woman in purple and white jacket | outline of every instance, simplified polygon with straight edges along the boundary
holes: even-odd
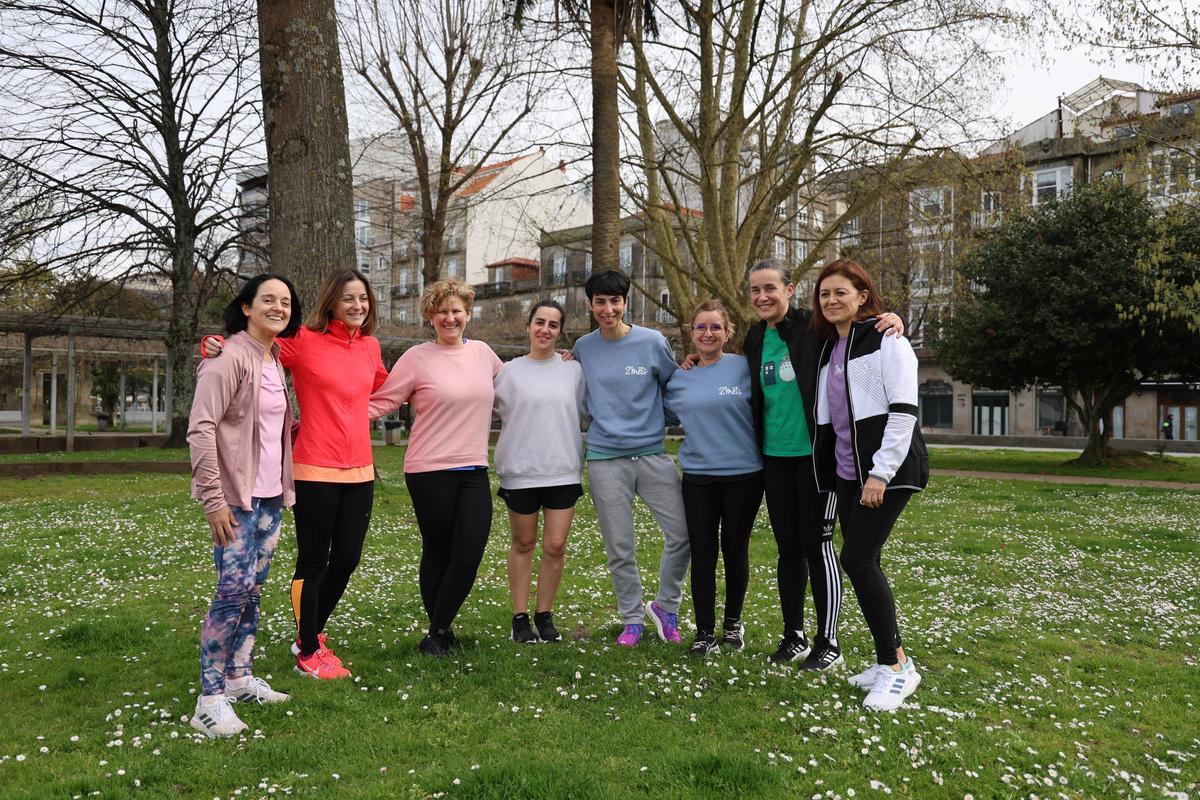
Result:
[[[894,710],[916,689],[922,679],[902,648],[891,587],[881,568],[881,550],[912,493],[923,490],[928,480],[927,452],[917,424],[918,403],[917,360],[908,339],[881,335],[875,328],[875,318],[883,309],[877,287],[868,273],[856,262],[844,258],[827,265],[817,278],[813,299],[812,331],[825,341],[817,361],[816,424],[813,445],[816,480],[820,491],[836,490],[843,541],[841,559],[874,640],[877,663],[849,679],[854,686],[869,691],[863,707],[874,710]]]

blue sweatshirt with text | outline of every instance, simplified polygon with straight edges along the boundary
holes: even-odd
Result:
[[[684,472],[700,475],[727,476],[749,474],[763,469],[750,406],[751,388],[748,362],[745,356],[726,354],[714,364],[676,371],[668,383],[664,396],[667,410],[678,417],[684,429],[685,437],[677,455]]]

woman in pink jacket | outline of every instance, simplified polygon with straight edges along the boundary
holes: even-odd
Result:
[[[291,450],[291,416],[276,338],[294,336],[302,313],[296,291],[286,277],[264,274],[249,280],[225,312],[227,339],[222,358],[200,362],[187,436],[192,466],[192,496],[202,503],[211,533],[218,585],[203,624],[200,641],[201,692],[190,724],[209,737],[237,735],[248,727],[234,713],[231,703],[279,703],[290,698],[252,674],[252,659],[259,615],[260,595],[279,536],[282,511],[295,503]]]

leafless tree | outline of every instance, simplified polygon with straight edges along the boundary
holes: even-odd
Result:
[[[529,38],[514,37],[500,4],[487,0],[354,0],[345,30],[351,67],[374,102],[383,108],[407,144],[416,187],[419,245],[425,282],[438,279],[446,232],[464,210],[462,197],[486,162],[514,155],[520,148],[522,126],[537,108],[555,74],[542,57],[544,47]]]
[[[635,113],[629,115],[635,145],[625,191],[653,223],[645,245],[662,261],[674,312],[680,320],[700,298],[721,297],[743,324],[752,319],[742,288],[750,262],[775,253],[775,241],[785,240],[798,277],[833,249],[844,224],[862,212],[888,183],[880,180],[917,152],[977,136],[975,101],[985,87],[975,71],[988,59],[981,33],[1010,19],[985,0],[955,0],[934,4],[910,0],[747,0],[736,4],[691,0],[658,9],[660,37],[652,42],[636,24],[628,35],[634,63],[622,75],[622,86]],[[868,167],[875,177],[858,185],[875,191],[839,192],[837,201],[826,204],[834,175]],[[815,225],[807,212],[820,205],[826,212],[824,225]]]
[[[112,0],[99,4],[77,0],[0,0],[0,95],[9,114],[0,123],[0,167],[21,171],[52,201],[53,214],[40,218],[44,236],[32,255],[42,267],[60,275],[90,273],[110,280],[149,272],[168,278],[172,288],[167,347],[174,375],[171,437],[182,442],[194,379],[191,361],[200,310],[238,240],[237,210],[229,180],[247,161],[259,135],[254,69],[253,12],[235,0]]]
[[[323,276],[333,268],[354,266],[353,183],[343,76],[338,34],[336,0],[258,0],[262,103],[265,123],[268,167],[270,256],[272,268],[292,276],[305,299],[312,303]]]

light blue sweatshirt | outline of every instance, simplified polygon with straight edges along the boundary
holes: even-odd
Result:
[[[616,341],[606,339],[597,330],[578,339],[572,353],[582,366],[587,388],[587,405],[592,421],[587,433],[587,454],[589,459],[638,455],[666,452],[663,445],[665,424],[661,392],[677,368],[670,346],[662,334],[654,330],[632,325],[630,331]]]
[[[685,472],[700,475],[730,476],[752,473],[763,469],[754,427],[750,400],[751,386],[748,362],[744,356],[726,354],[712,365],[676,371],[668,383],[664,396],[667,409],[681,420],[686,435],[678,452],[678,459]]]

